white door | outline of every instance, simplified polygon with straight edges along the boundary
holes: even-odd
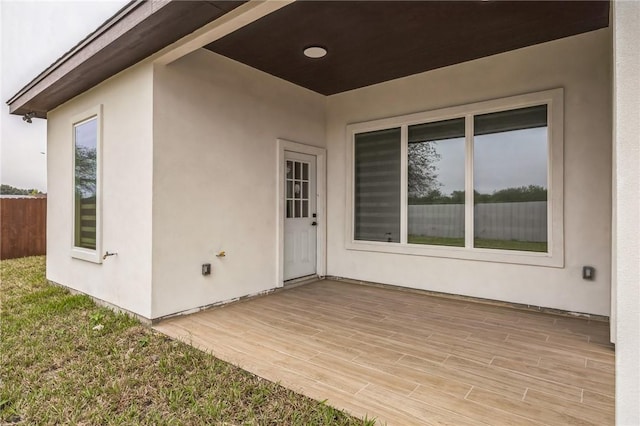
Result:
[[[284,217],[284,281],[316,274],[316,251],[317,229],[316,204],[317,199],[316,182],[316,156],[285,151],[284,174],[285,178],[283,183],[285,196]]]

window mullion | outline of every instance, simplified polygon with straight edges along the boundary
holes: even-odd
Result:
[[[407,244],[408,238],[407,234],[408,232],[408,126],[404,124],[401,128],[401,168],[400,201],[400,244]]]
[[[473,145],[474,137],[473,115],[467,115],[465,125],[465,145],[466,149],[465,156],[465,248],[473,248],[474,228],[474,197],[473,166],[473,161],[474,149]]]

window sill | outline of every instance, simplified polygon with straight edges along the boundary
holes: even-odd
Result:
[[[71,257],[77,259],[95,263],[102,264],[102,258],[97,251],[75,247],[71,249]]]
[[[439,246],[379,242],[359,241],[352,241],[346,243],[346,249],[350,250],[409,255],[477,261],[537,266],[560,268],[564,268],[564,259],[562,255],[558,255],[554,256],[550,253],[531,252],[491,249]]]

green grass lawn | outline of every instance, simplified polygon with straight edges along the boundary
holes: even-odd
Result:
[[[0,424],[54,424],[121,425],[143,424],[162,425],[192,425],[213,424],[236,425],[317,425],[321,424],[350,425],[374,424],[374,421],[356,419],[323,403],[307,398],[217,359],[210,355],[180,342],[174,341],[142,325],[134,319],[97,306],[86,296],[70,294],[67,290],[46,283],[44,256],[0,261],[1,296],[0,347]]]
[[[479,248],[486,248],[523,251],[542,252],[547,252],[547,242],[532,242],[524,241],[504,240],[474,239],[474,247]],[[408,242],[414,244],[423,244],[449,246],[464,247],[464,238],[457,238],[435,237],[412,235],[408,235]]]
[[[437,245],[449,246],[464,247],[465,243],[464,238],[455,238],[437,237],[433,237],[417,235],[408,235],[408,243],[414,244]]]

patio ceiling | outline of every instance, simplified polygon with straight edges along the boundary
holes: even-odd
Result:
[[[298,1],[228,35],[206,46],[210,50],[322,94],[329,95],[417,73],[594,30],[608,26],[609,1],[476,1]],[[309,59],[303,55],[303,50],[310,46],[323,46],[329,53],[322,59]]]

